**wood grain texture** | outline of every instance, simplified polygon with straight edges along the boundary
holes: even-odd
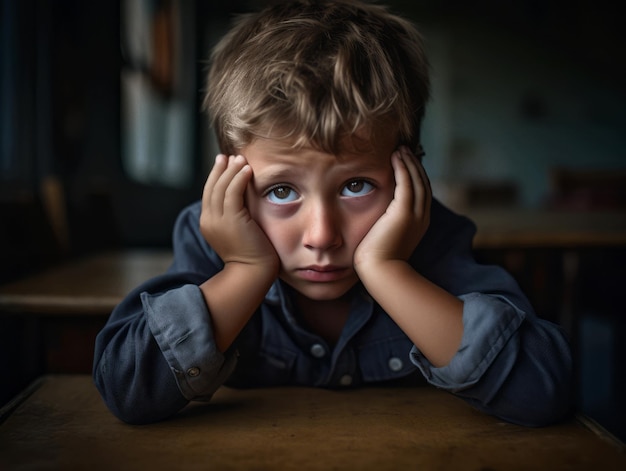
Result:
[[[460,399],[434,388],[373,388],[337,391],[306,388],[283,388],[246,390],[220,389],[210,403],[194,403],[170,420],[150,425],[133,426],[122,423],[106,409],[89,376],[46,376],[38,388],[10,413],[0,428],[0,469],[117,469],[300,470],[384,470],[407,469],[434,470],[625,470],[626,460],[623,445],[597,433],[576,420],[544,428],[527,428],[503,422],[474,410]]]

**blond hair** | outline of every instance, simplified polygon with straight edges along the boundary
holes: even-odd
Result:
[[[297,0],[280,3],[253,14],[240,15],[232,28],[212,50],[204,107],[209,113],[222,153],[233,154],[258,137],[289,138],[296,144],[307,143],[330,153],[337,153],[343,137],[362,129],[371,129],[380,121],[397,124],[398,140],[415,148],[419,143],[419,132],[429,94],[428,65],[421,36],[410,22],[389,12],[385,7],[356,1]]]

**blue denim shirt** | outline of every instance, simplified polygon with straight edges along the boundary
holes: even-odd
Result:
[[[227,352],[221,353],[216,347],[211,325],[211,317],[198,286],[222,269],[224,264],[199,233],[200,202],[183,210],[175,225],[173,240],[174,262],[166,273],[144,283],[128,295],[113,312],[97,339],[93,371],[95,383],[110,410],[125,422],[138,423],[157,421],[172,415],[192,400],[208,400],[222,384],[235,387],[255,387],[293,385],[340,388],[379,384],[414,385],[429,383],[461,397],[476,408],[505,420],[531,426],[543,425],[562,419],[571,409],[572,362],[569,346],[559,327],[538,317],[511,276],[499,267],[477,264],[472,256],[471,245],[475,227],[471,221],[450,211],[434,200],[429,229],[410,259],[411,265],[424,276],[463,300],[464,332],[460,348],[448,365],[436,368],[426,359],[403,332],[359,284],[355,287],[349,318],[336,345],[332,346],[300,324],[291,301],[290,288],[277,279],[261,305]]]

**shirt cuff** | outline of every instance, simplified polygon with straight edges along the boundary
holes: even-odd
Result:
[[[460,348],[450,362],[445,366],[438,368],[432,365],[414,345],[410,354],[411,361],[418,367],[429,383],[441,388],[455,392],[465,389],[477,383],[484,373],[504,348],[526,317],[525,313],[508,302],[505,297],[474,293],[458,297],[464,302],[463,313],[463,324],[464,330]]]
[[[225,355],[217,349],[207,307],[198,285],[185,285],[167,292],[154,295],[145,292],[141,294],[141,299],[150,329],[159,347],[176,378],[179,389],[187,400],[208,400],[233,371],[237,361],[235,354]]]

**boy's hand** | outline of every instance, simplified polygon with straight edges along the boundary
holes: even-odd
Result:
[[[244,196],[246,188],[252,176],[252,171],[243,156],[227,156],[219,154],[205,184],[202,200],[202,208],[200,220],[200,231],[205,239],[225,263],[239,263],[265,267],[278,272],[279,260],[276,252],[266,235],[252,218],[245,204]]]
[[[406,261],[421,240],[429,225],[432,194],[429,181],[423,166],[416,156],[406,146],[402,146],[392,154],[391,158],[396,184],[393,198],[386,211],[372,227],[363,239],[355,251],[354,260],[356,270],[377,262],[392,260]]]

